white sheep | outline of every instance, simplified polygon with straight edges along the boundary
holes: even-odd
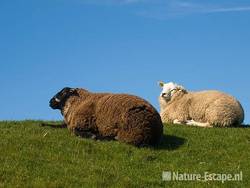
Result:
[[[159,84],[162,89],[162,91],[159,97],[160,109],[160,114],[163,122],[166,123],[182,124],[193,125],[203,127],[211,127],[215,126],[222,127],[228,127],[242,124],[244,120],[244,112],[242,107],[240,103],[233,97],[224,93],[215,90],[195,92],[188,92],[184,87],[172,82],[169,83],[159,82]]]

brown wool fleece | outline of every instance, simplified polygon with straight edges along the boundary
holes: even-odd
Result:
[[[208,123],[213,126],[227,127],[235,125],[240,125],[244,120],[244,112],[242,107],[240,103],[233,97],[224,93],[217,91],[186,92],[185,90],[183,91],[178,91],[174,93],[170,101],[165,101],[163,97],[159,97],[159,101],[161,108],[161,113],[162,121],[168,123],[173,123],[174,120],[177,119],[181,122],[185,122],[188,120],[192,120],[203,123]]]
[[[154,145],[159,143],[163,134],[163,125],[159,114],[151,104],[144,100],[136,96],[125,94],[95,93],[88,92],[87,90],[81,89],[77,89],[77,94],[68,98],[62,110],[62,115],[64,116],[68,129],[78,135],[84,135],[88,132],[102,138],[107,138],[116,139],[122,142],[138,146],[145,145]]]

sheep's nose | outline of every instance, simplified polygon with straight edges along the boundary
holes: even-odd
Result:
[[[50,106],[56,103],[55,99],[53,97],[49,102]]]
[[[161,96],[161,97],[165,97],[167,94],[166,93],[162,93]]]
[[[54,103],[54,100],[52,98],[49,102],[50,105]]]

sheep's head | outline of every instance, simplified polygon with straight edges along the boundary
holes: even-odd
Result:
[[[183,86],[177,84],[172,82],[166,83],[165,83],[161,81],[160,80],[159,85],[162,89],[160,96],[161,97],[165,99],[166,101],[170,101],[171,99],[171,98],[176,91],[182,91],[186,93],[186,91]]]
[[[67,87],[65,87],[52,98],[49,103],[50,103],[50,107],[53,109],[62,109],[67,99],[71,96],[77,94],[76,89]]]

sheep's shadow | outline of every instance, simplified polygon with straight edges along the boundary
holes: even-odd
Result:
[[[239,125],[235,125],[231,127],[226,127],[229,128],[250,128],[250,125],[245,124],[241,124]],[[221,127],[220,126],[220,128],[221,128]]]
[[[155,146],[147,146],[149,147],[158,150],[173,150],[177,149],[181,146],[186,142],[186,139],[184,138],[179,137],[172,135],[163,135],[162,139],[159,145]],[[63,128],[67,128],[67,125],[63,122],[61,123],[40,123],[39,125],[42,127],[48,127],[58,129]],[[107,137],[103,138],[103,137],[96,136],[93,140],[100,141],[111,141],[115,140],[115,139]],[[89,138],[92,136],[86,136],[87,132],[85,135],[76,135],[83,138]],[[145,147],[147,147],[146,145]]]
[[[185,138],[177,137],[179,136],[169,135],[163,135],[163,137],[161,143],[156,147],[155,148],[155,149],[160,150],[173,150],[177,149],[183,145],[184,143],[185,145],[186,140]]]

